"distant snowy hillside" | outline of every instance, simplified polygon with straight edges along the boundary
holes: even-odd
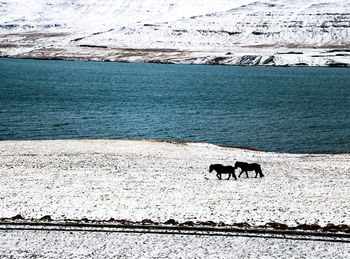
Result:
[[[264,1],[244,0],[119,0],[112,1],[82,0],[1,0],[0,5],[0,56],[67,59],[126,61],[173,63],[223,64],[242,65],[293,65],[350,66],[350,1],[346,0],[268,0]]]

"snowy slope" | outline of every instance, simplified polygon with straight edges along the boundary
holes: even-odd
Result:
[[[17,56],[47,58],[139,61],[146,62],[228,64],[251,65],[316,65],[347,66],[350,62],[350,2],[343,0],[310,0],[306,1],[276,0],[257,1],[251,0],[219,0],[215,1],[207,0],[163,0],[159,1],[149,0],[64,1],[36,0],[25,1],[13,0],[5,0],[0,3],[0,56]]]

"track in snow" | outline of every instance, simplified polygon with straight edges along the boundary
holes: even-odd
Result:
[[[329,233],[310,231],[273,230],[265,229],[252,229],[217,227],[190,227],[176,226],[154,225],[124,225],[106,224],[59,222],[0,222],[0,231],[52,231],[87,232],[125,233],[144,234],[182,235],[211,236],[244,237],[273,239],[296,240],[322,242],[350,243],[350,234],[346,233]]]

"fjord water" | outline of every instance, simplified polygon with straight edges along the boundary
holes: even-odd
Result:
[[[350,70],[341,68],[281,67],[245,67],[116,63],[0,59],[0,140],[67,139],[150,139],[205,142],[219,145],[252,148],[270,151],[298,153],[326,153],[350,151]]]

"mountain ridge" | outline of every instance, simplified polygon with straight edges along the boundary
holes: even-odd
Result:
[[[288,0],[242,1],[219,0],[214,2],[207,0],[203,1],[165,0],[156,2],[152,0],[124,0],[99,2],[95,0],[81,1],[66,0],[53,1],[47,0],[35,1],[3,0],[0,4],[0,57],[46,58],[51,59],[105,60],[112,61],[199,64],[295,66],[301,65],[314,66],[350,66],[350,56],[347,51],[350,45],[350,4],[343,0],[327,0],[292,1]],[[163,49],[175,49],[174,53],[159,53]]]

